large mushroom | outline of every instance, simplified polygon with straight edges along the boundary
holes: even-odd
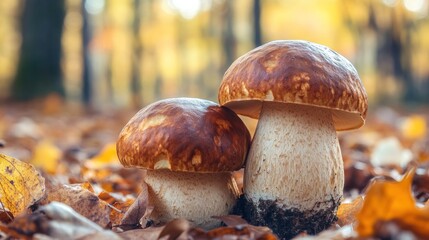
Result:
[[[255,49],[238,58],[226,72],[220,87],[218,96],[220,104],[227,107],[240,114],[259,119],[247,159],[244,176],[244,197],[240,200],[245,209],[242,214],[250,222],[257,225],[267,225],[282,238],[290,238],[303,231],[314,234],[330,226],[336,218],[336,211],[342,197],[344,180],[343,163],[336,131],[358,128],[364,124],[367,111],[367,95],[357,72],[351,63],[345,58],[327,47],[306,41],[292,40],[283,40],[270,42]]]
[[[187,219],[196,226],[209,229],[220,225],[220,220],[211,217],[215,216],[228,215],[232,209],[239,193],[231,172],[239,169],[243,166],[250,142],[250,135],[245,125],[237,115],[230,110],[210,101],[193,98],[173,98],[159,101],[149,105],[138,112],[125,126],[121,132],[117,144],[117,152],[120,162],[127,167],[135,167],[147,169],[145,180],[148,186],[149,194],[149,202],[155,206],[150,218],[156,224],[164,223],[176,218],[183,218]]]

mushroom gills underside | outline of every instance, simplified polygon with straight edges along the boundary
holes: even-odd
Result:
[[[168,170],[148,170],[145,178],[149,191],[149,202],[155,207],[149,219],[156,224],[166,223],[176,218],[184,218],[190,221],[192,225],[208,230],[220,226],[221,221],[212,217],[217,216],[221,216],[230,214],[238,196],[238,188],[232,174],[228,172],[210,173],[176,172]]]

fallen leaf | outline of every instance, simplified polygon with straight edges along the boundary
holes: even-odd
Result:
[[[405,117],[402,121],[400,127],[402,134],[405,138],[412,139],[417,139],[422,138],[426,136],[426,131],[427,126],[425,117],[420,115],[410,115],[412,116]]]
[[[104,201],[109,204],[113,204],[118,200],[114,198],[110,193],[103,190],[98,194],[98,198]],[[91,192],[95,192],[92,190],[92,191],[90,190]]]
[[[185,219],[175,219],[167,223],[160,233],[158,237],[159,239],[164,238],[170,240],[174,240],[179,238],[179,236],[186,232],[190,229],[190,222]]]
[[[85,162],[85,166],[88,168],[93,169],[98,169],[103,168],[109,166],[121,166],[117,156],[116,149],[116,143],[111,143],[109,144],[108,144],[101,150],[99,154]]]
[[[20,239],[22,240],[33,239],[31,235],[25,235],[25,228],[26,226],[21,229],[21,227],[18,228],[20,229],[14,229],[8,226],[7,226],[0,224],[0,239]]]
[[[256,226],[248,224],[246,220],[244,220],[241,216],[235,215],[229,215],[225,216],[214,217],[221,220],[228,226],[222,227],[203,233],[204,231],[201,232],[195,231],[192,233],[198,235],[201,237],[207,237],[205,238],[210,239],[228,236],[246,236],[250,239],[278,239],[272,232],[272,230],[267,227],[261,226]]]
[[[229,215],[225,216],[222,216],[214,217],[221,220],[227,226],[235,226],[239,225],[248,224],[247,221],[240,216],[238,215]]]
[[[0,222],[5,223],[9,223],[13,220],[13,216],[11,212],[7,210],[1,209],[0,210]]]
[[[34,218],[35,216],[39,214],[33,213],[29,214],[23,214],[19,215],[11,222],[7,225],[0,224],[0,231],[5,233],[11,237],[17,239],[28,239],[32,238],[32,235],[38,231],[38,225],[29,217],[30,215]]]
[[[337,222],[338,225],[343,226],[351,224],[354,224],[357,220],[356,216],[358,212],[362,209],[363,203],[364,200],[362,196],[359,196],[352,201],[353,202],[345,203],[341,203],[338,209],[337,214],[338,219]]]
[[[365,199],[361,210],[357,216],[358,220],[357,231],[360,237],[368,237],[376,235],[375,228],[378,223],[383,222],[393,221],[399,225],[402,229],[411,231],[415,234],[424,239],[429,239],[429,228],[427,228],[429,221],[429,206],[421,207],[417,206],[415,199],[413,197],[411,189],[413,177],[415,172],[415,167],[412,167],[405,175],[401,181],[376,180],[371,184],[367,190]]]
[[[54,185],[48,188],[47,189],[47,198],[43,200],[42,204],[50,203],[54,201],[64,203],[72,207],[75,211],[94,222],[103,227],[107,227],[110,223],[110,219],[109,217],[111,209],[107,203],[99,199],[96,194],[87,189],[88,188],[87,184],[73,184],[69,185],[65,184],[61,184],[57,185]]]
[[[272,231],[267,228],[254,226],[247,224],[243,224],[245,225],[241,225],[222,227],[216,228],[207,232],[201,229],[197,228],[192,229],[186,234],[189,236],[188,239],[203,239],[207,240],[212,239],[238,239],[261,240],[271,240],[278,239],[277,236],[272,233]],[[259,231],[264,228],[266,230]]]
[[[30,161],[31,165],[32,164],[36,167],[42,169],[48,173],[53,174],[57,172],[59,164],[59,161],[62,155],[62,151],[51,142],[47,140],[43,140],[36,145],[34,151],[33,149],[33,154],[32,158]]]
[[[103,189],[107,191],[114,192],[122,191],[130,188],[130,184],[126,181],[122,177],[117,174],[112,174],[112,171],[109,171],[110,173],[107,177],[100,181],[100,184]]]
[[[90,183],[89,182],[86,182],[78,184],[79,185],[84,189],[86,189],[91,192],[94,193],[95,193],[94,189]]]
[[[296,237],[292,239],[295,240],[321,240],[319,239],[326,240],[336,240],[353,239],[357,239],[357,235],[355,231],[354,230],[352,225],[347,225],[337,229],[330,229],[323,231],[318,234],[313,236],[305,234]]]
[[[111,205],[113,205],[114,209],[111,210],[110,216],[110,220],[113,226],[120,225],[126,211],[128,210],[135,200],[135,199],[128,198],[125,202],[115,202]]]
[[[154,207],[149,205],[148,185],[143,182],[143,186],[141,192],[134,202],[130,207],[126,213],[125,213],[121,223],[122,226],[136,226],[141,225],[139,226],[145,227],[149,217]]]
[[[79,240],[95,240],[93,239],[100,240],[122,240],[124,239],[117,234],[113,232],[108,230],[104,230],[104,231],[94,233],[85,235],[85,236],[79,238]]]
[[[165,226],[161,226],[159,227],[150,227],[143,229],[134,229],[119,233],[117,234],[120,236],[124,239],[135,240],[133,239],[148,240],[158,239],[160,234],[161,233]]]
[[[7,209],[15,216],[21,213],[26,209],[44,196],[45,190],[45,180],[36,170],[32,165],[26,163],[0,153],[0,199],[1,207]]]
[[[19,234],[23,236],[30,237],[36,234],[43,234],[49,237],[48,239],[91,239],[87,236],[105,236],[105,239],[120,239],[120,237],[111,231],[105,230],[101,227],[78,213],[73,209],[71,207],[59,202],[52,202],[46,205],[41,206],[34,212],[30,214],[20,216],[5,229],[7,233],[15,231],[17,236]]]

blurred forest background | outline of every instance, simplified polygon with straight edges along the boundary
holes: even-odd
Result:
[[[348,58],[357,68],[368,92],[371,106],[379,104],[401,105],[406,104],[423,105],[429,103],[429,0],[239,0],[233,1],[219,0],[1,0],[0,5],[0,99],[24,101],[38,99],[63,97],[67,102],[102,109],[129,107],[139,107],[163,98],[182,96],[198,97],[217,101],[217,90],[224,72],[236,58],[255,47],[272,40],[281,39],[303,39],[326,45]]]

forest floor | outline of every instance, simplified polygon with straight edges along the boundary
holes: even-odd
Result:
[[[146,199],[138,198],[143,189],[144,169],[126,169],[120,165],[116,155],[115,142],[120,131],[136,111],[135,110],[85,111],[77,107],[65,107],[59,102],[32,105],[14,104],[0,106],[0,207],[0,237],[7,238],[32,239],[170,239],[179,238],[210,239],[214,238],[235,239],[239,236],[243,239],[276,239],[268,228],[249,225],[238,216],[221,216],[226,226],[209,231],[194,228],[184,219],[175,220],[162,226],[141,227],[150,210]],[[420,111],[411,112],[384,107],[371,110],[365,126],[357,130],[338,133],[345,166],[345,179],[344,198],[338,212],[338,220],[332,227],[316,236],[307,236],[304,232],[296,238],[351,239],[361,237],[370,237],[388,239],[399,236],[406,236],[410,239],[429,238],[429,214],[429,136],[428,131],[429,113]],[[140,215],[132,216],[126,211],[131,209],[134,202],[141,204]],[[242,188],[242,170],[233,174]],[[257,122],[245,119],[252,133]]]

